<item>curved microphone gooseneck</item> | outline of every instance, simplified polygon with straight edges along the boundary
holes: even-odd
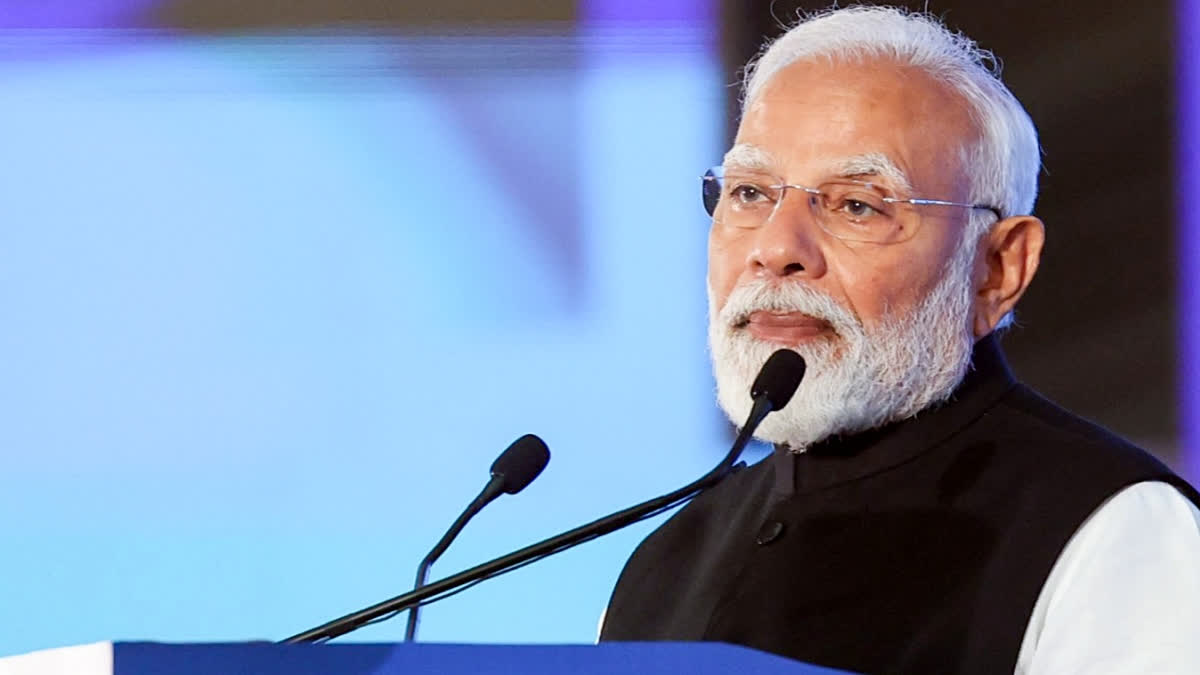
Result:
[[[414,590],[424,586],[431,566],[445,551],[471,518],[502,493],[516,494],[529,485],[545,468],[551,455],[544,441],[535,435],[526,434],[515,441],[495,460],[490,469],[491,478],[479,495],[473,500],[421,562],[417,569]],[[414,641],[417,628],[420,604],[414,604],[409,611],[404,641]]]

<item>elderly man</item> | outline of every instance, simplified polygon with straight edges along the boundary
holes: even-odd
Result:
[[[769,353],[783,346],[797,350],[808,362],[808,376],[787,408],[768,417],[757,436],[777,445],[774,455],[703,494],[642,542],[620,577],[601,632],[604,640],[709,640],[739,643],[814,663],[864,672],[1065,673],[1200,672],[1200,495],[1148,454],[1049,403],[1013,379],[996,339],[1038,269],[1044,225],[1032,215],[1039,162],[1036,131],[1020,104],[986,66],[988,55],[929,17],[887,8],[850,8],[811,16],[772,44],[748,73],[743,115],[734,146],[704,180],[704,199],[712,217],[709,252],[710,338],[720,404],[737,423],[749,412],[749,385]]]

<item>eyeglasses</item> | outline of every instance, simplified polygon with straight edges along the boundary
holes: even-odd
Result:
[[[706,210],[716,223],[738,228],[752,229],[763,226],[778,209],[788,187],[806,193],[815,221],[827,233],[842,240],[884,244],[900,243],[913,236],[921,220],[913,207],[925,205],[989,210],[1002,219],[999,209],[987,205],[902,197],[891,189],[874,183],[845,179],[828,181],[813,188],[787,183],[773,176],[749,172],[727,173],[719,166],[708,170],[702,177],[702,196]]]

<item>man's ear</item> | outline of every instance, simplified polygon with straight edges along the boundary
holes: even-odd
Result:
[[[1044,225],[1038,218],[1031,216],[1015,216],[997,222],[983,238],[975,270],[976,289],[973,319],[973,331],[977,339],[990,333],[1004,316],[1012,310],[1036,274],[1044,242]]]

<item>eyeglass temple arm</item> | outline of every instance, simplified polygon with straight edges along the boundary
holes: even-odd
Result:
[[[1003,219],[1003,215],[998,208],[984,204],[974,204],[928,199],[917,199],[898,200],[918,205],[939,205],[965,207],[965,208],[989,210],[999,219]]]

